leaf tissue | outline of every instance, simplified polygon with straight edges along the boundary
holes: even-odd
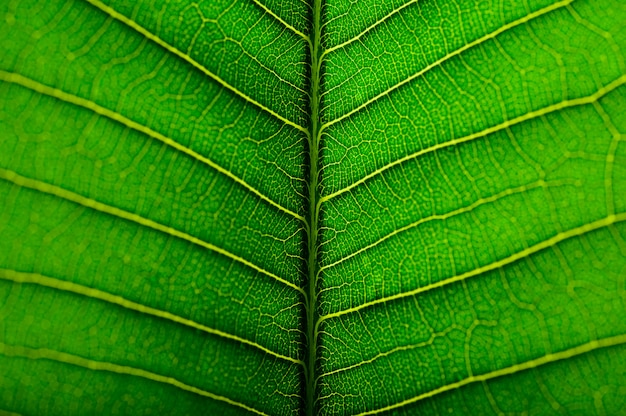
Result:
[[[174,414],[438,415],[617,415],[626,407],[626,3],[621,0],[199,0],[5,0],[0,3],[0,413],[12,415]]]

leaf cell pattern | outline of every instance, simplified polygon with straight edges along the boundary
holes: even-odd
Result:
[[[0,412],[16,414],[442,414],[615,414],[624,407],[626,366],[626,85],[626,5],[617,0],[527,0],[518,2],[449,0],[323,1],[238,0],[199,2],[92,0],[56,1],[10,1],[0,5],[0,366]]]

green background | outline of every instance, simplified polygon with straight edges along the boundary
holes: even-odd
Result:
[[[452,414],[620,414],[626,402],[626,4],[619,0],[566,0],[486,1],[453,0],[319,1],[238,0],[195,2],[146,1],[6,1],[0,3],[0,413],[31,415],[146,414]]]

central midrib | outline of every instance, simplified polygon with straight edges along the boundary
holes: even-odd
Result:
[[[317,252],[317,241],[319,226],[319,211],[317,206],[319,197],[318,190],[319,170],[318,163],[320,134],[320,93],[321,27],[320,23],[321,13],[321,0],[313,0],[313,9],[310,50],[311,62],[310,82],[311,88],[310,101],[311,112],[309,138],[309,190],[308,223],[309,221],[307,246],[308,254],[308,298],[306,314],[307,336],[307,365],[305,381],[306,399],[306,415],[311,416],[315,414],[316,379],[315,374],[317,358],[316,354],[317,346],[315,329],[318,317],[317,308],[317,269],[318,265]]]

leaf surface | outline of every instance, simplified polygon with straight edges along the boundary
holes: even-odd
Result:
[[[624,406],[626,322],[626,57],[626,6],[617,0],[449,1],[299,1],[251,0],[196,2],[90,0],[40,2],[32,0],[0,4],[0,366],[0,409],[11,414],[548,414],[617,414]]]

